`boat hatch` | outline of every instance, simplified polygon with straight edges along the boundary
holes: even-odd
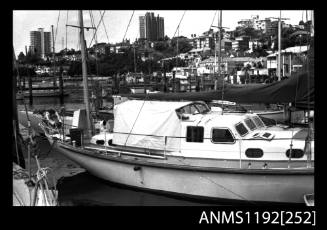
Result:
[[[275,135],[272,134],[267,132],[261,133],[262,132],[259,132],[255,133],[252,137],[256,139],[260,139],[271,140],[273,139]]]

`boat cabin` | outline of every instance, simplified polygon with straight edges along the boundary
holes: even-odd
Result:
[[[307,134],[306,130],[299,128],[271,127],[267,127],[257,114],[223,114],[211,111],[209,107],[203,102],[171,102],[130,100],[115,106],[114,110],[115,116],[113,137],[112,142],[114,145],[148,149],[153,150],[161,150],[173,156],[180,156],[193,158],[238,159],[265,160],[269,161],[280,160],[305,160],[307,158],[304,152]],[[313,142],[311,142],[311,151],[313,152]]]

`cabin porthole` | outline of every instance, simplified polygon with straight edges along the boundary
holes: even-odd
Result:
[[[245,155],[249,158],[261,158],[263,155],[263,150],[258,148],[249,148],[245,151]]]
[[[302,158],[304,155],[304,151],[301,149],[292,149],[291,158]],[[289,158],[290,156],[290,150],[289,148],[286,152],[286,157]]]
[[[105,141],[104,143],[104,140],[96,140],[96,144],[100,145],[104,145]]]
[[[111,139],[109,140],[108,141],[108,145],[112,145],[112,139]]]

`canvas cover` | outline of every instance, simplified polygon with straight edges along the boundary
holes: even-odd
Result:
[[[115,106],[114,111],[114,125],[113,144],[127,146],[139,147],[141,148],[176,151],[180,150],[181,123],[177,115],[175,110],[191,103],[192,102],[178,102],[156,101],[129,100]]]
[[[221,86],[217,91],[197,92],[175,93],[161,93],[145,95],[144,94],[124,95],[136,98],[142,98],[146,97],[150,99],[159,100],[191,100],[189,101],[202,100],[208,102],[212,100],[221,100],[222,96],[222,92],[224,92],[224,100],[240,103],[286,103],[293,102],[297,108],[310,109],[314,109],[314,79],[311,74],[303,73],[302,74],[292,75],[289,79],[269,84],[260,84],[238,85],[225,84],[223,91]]]

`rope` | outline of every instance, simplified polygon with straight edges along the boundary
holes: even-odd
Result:
[[[103,25],[107,39],[108,39],[108,43],[109,43],[109,39],[106,28],[104,21],[103,19],[102,21]],[[99,10],[100,16],[101,14],[101,10]]]
[[[146,100],[144,100],[142,105],[134,122],[130,132],[129,133],[127,137],[124,145],[126,146],[126,144],[131,133],[133,129],[140,114],[140,112],[141,112]]]
[[[24,202],[23,202],[19,196],[16,191],[13,191],[13,195],[17,198],[16,199],[20,205],[21,206],[25,206]]]
[[[178,30],[184,16],[186,12],[186,10],[185,10],[181,18],[179,23],[173,36],[172,39],[174,38],[177,31]]]
[[[55,45],[57,35],[58,27],[59,20],[60,16],[60,9],[59,12],[57,22],[55,35],[54,42]]]
[[[123,40],[124,41],[126,34],[130,25],[130,23],[133,17],[135,10],[134,10],[132,14],[127,27],[124,35]]]
[[[95,35],[97,31],[102,20],[105,13],[105,10],[101,16],[100,20],[97,26],[94,34],[89,45],[89,49],[90,48]]]
[[[210,26],[208,31],[210,31],[210,29],[211,29],[216,15],[218,11],[215,11],[215,13]],[[202,52],[204,52],[205,45],[204,47],[203,45],[203,49]]]
[[[18,147],[18,140],[16,130],[16,122],[17,121],[13,120],[13,127],[14,133],[15,143],[17,159],[17,164],[20,164],[21,160],[19,156]]]
[[[205,176],[198,175],[200,176],[198,177],[205,179],[221,188],[230,193],[231,193],[236,196],[242,199],[243,200],[248,202],[252,204],[256,204],[256,203],[247,199],[241,195],[235,192],[233,192],[233,191],[218,183]],[[193,166],[184,162],[182,162],[182,160],[177,158],[177,160],[181,162],[184,166]]]
[[[91,78],[91,84],[93,91],[94,95],[96,96],[97,89],[95,87],[93,78]],[[97,54],[95,51],[95,55],[96,69],[96,75],[99,76],[98,69]],[[92,11],[89,11],[91,20],[92,27],[93,26],[95,27],[94,19]],[[93,100],[94,108],[97,113],[97,104],[96,106],[97,101],[95,100]],[[97,45],[97,39],[96,30],[94,33],[95,43],[96,47]]]

